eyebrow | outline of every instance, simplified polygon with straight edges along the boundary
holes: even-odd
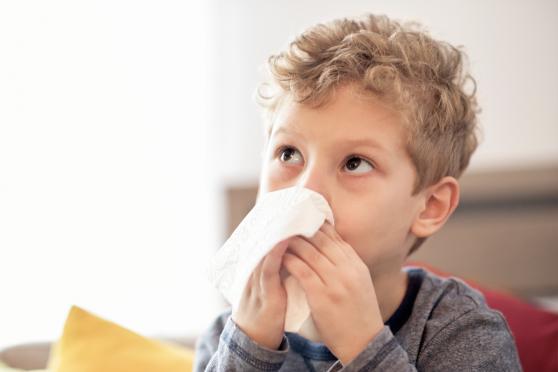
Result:
[[[365,138],[361,139],[348,139],[343,142],[347,143],[351,146],[367,146],[375,148],[383,152],[388,152],[386,148],[378,142],[372,139],[368,138]]]
[[[359,146],[367,146],[375,148],[383,152],[388,152],[386,148],[381,144],[377,141],[371,138],[360,138],[358,139],[349,139],[343,140],[343,143],[352,146],[350,147]],[[272,136],[282,133],[304,137],[302,133],[288,129],[284,127],[280,127],[275,131],[272,132]]]
[[[304,135],[298,131],[290,129],[288,129],[284,127],[279,127],[277,130],[273,131],[272,130],[271,136],[273,136],[277,134],[282,133],[294,135],[298,135],[299,136],[304,137]]]

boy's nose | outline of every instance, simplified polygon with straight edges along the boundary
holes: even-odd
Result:
[[[301,186],[314,191],[322,195],[330,205],[332,201],[330,197],[330,192],[328,184],[326,170],[321,167],[323,169],[316,165],[308,166],[305,170],[301,175],[297,183],[297,186]]]

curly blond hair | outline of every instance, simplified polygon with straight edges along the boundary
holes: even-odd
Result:
[[[388,18],[369,14],[363,17],[351,19],[343,18],[311,27],[292,41],[287,50],[269,57],[267,66],[272,78],[260,86],[257,92],[257,100],[264,108],[269,134],[278,108],[287,96],[298,102],[318,107],[326,103],[336,88],[346,84],[355,84],[361,92],[383,101],[400,112],[406,129],[406,149],[416,169],[416,177],[413,189],[413,195],[446,176],[459,178],[468,165],[471,156],[478,144],[476,82],[465,69],[464,62],[466,55],[459,49],[445,42],[433,39],[418,23],[401,23]],[[411,252],[420,246],[425,239],[418,239]]]

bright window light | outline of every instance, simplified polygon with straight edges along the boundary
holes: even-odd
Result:
[[[205,278],[203,269],[220,242],[217,191],[210,142],[211,59],[210,12],[204,1],[57,1],[9,1],[0,3],[0,348],[20,342],[54,340],[59,336],[69,307],[75,304],[145,335],[190,336],[205,330],[218,311],[218,297]]]

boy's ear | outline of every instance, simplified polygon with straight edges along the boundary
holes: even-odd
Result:
[[[411,228],[412,233],[418,237],[426,237],[430,236],[440,229],[458,206],[460,190],[457,180],[453,177],[448,176],[443,178],[437,183],[427,188],[424,193],[423,203]]]

